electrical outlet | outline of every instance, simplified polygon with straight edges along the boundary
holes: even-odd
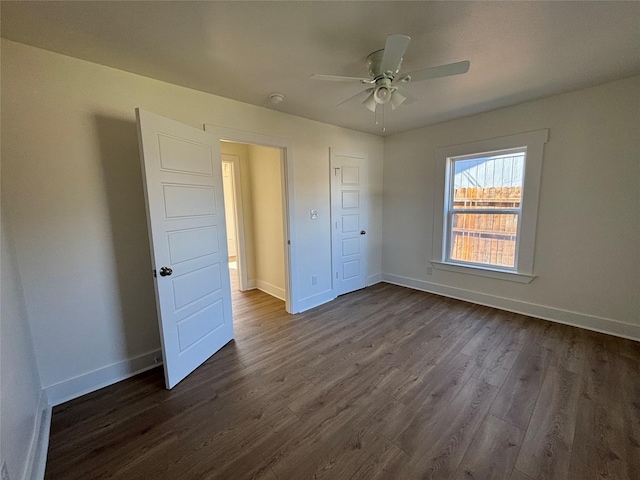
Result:
[[[6,463],[3,459],[0,471],[0,476],[1,480],[10,480],[10,479],[7,466]]]
[[[318,279],[317,275],[312,275],[311,278],[311,284],[313,285],[317,285],[317,281]]]
[[[427,266],[426,269],[426,274],[428,275],[432,275],[433,268],[431,267],[433,266]]]

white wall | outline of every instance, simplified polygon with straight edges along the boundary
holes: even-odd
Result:
[[[251,145],[249,151],[251,171],[253,226],[256,274],[255,279],[257,287],[272,295],[284,300],[286,296],[285,283],[284,228],[282,209],[283,209],[281,154],[280,149]]]
[[[1,427],[0,440],[0,461],[6,461],[9,477],[16,480],[26,478],[28,468],[32,462],[39,430],[38,421],[42,412],[41,398],[42,390],[36,362],[32,340],[24,303],[19,275],[16,267],[14,247],[6,219],[3,213],[1,232],[1,255],[0,362],[0,423]]]
[[[375,194],[371,209],[369,271],[381,273],[382,172],[383,138],[276,112],[60,55],[2,39],[2,153],[6,192],[12,207],[10,215],[14,229],[17,258],[42,382],[54,403],[129,375],[133,371],[152,365],[159,346],[134,113],[137,106],[199,128],[205,123],[284,138],[290,142],[294,169],[297,268],[292,280],[298,282],[300,303],[307,308],[331,298],[329,204],[329,147],[366,152],[370,162],[370,176]],[[321,212],[321,220],[312,222],[307,212],[314,207]],[[311,275],[318,275],[318,285],[311,285]]]
[[[385,141],[383,233],[383,277],[389,281],[443,294],[640,339],[640,250],[640,76],[387,137]],[[549,128],[549,142],[545,145],[534,266],[535,281],[524,284],[436,270],[429,276],[425,272],[431,258],[434,197],[434,148]]]

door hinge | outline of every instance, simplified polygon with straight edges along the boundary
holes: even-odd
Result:
[[[156,278],[157,278],[157,273],[155,269],[153,271],[153,277]]]
[[[289,239],[287,242],[288,245],[291,245],[291,241]]]
[[[338,172],[340,169],[340,167],[334,167],[334,176],[337,176]]]

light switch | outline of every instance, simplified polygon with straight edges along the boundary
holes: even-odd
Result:
[[[314,209],[311,209],[310,212],[310,217],[313,221],[314,220],[318,218],[318,210]]]

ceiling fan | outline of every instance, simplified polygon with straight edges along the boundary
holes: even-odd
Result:
[[[357,82],[371,86],[342,102],[339,105],[353,100],[363,98],[362,103],[365,107],[375,113],[378,105],[390,103],[394,111],[399,105],[413,103],[417,98],[400,85],[402,84],[467,73],[471,62],[467,60],[429,68],[399,75],[402,61],[411,38],[405,35],[394,34],[387,37],[385,47],[370,54],[366,59],[369,74],[369,78],[314,74],[310,78],[318,80],[345,82]]]

